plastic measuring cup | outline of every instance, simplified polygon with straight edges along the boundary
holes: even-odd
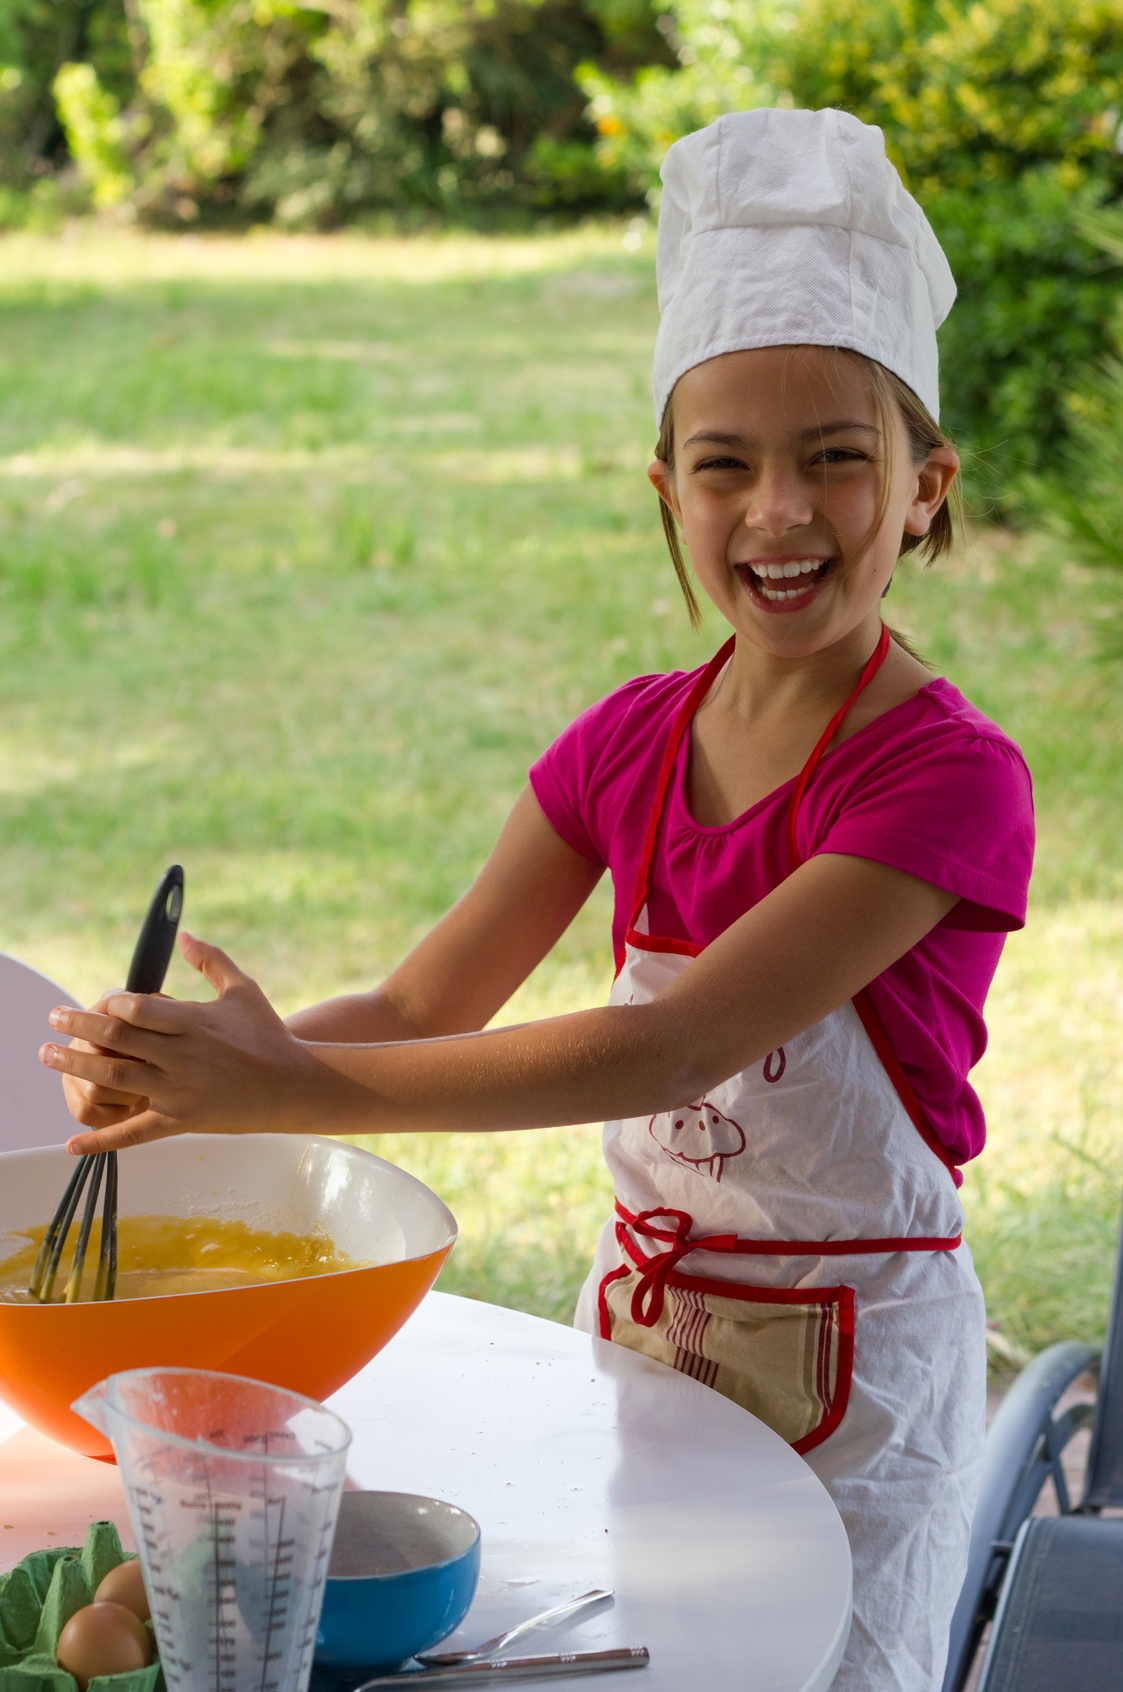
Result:
[[[147,1368],[116,1374],[87,1391],[72,1407],[110,1440],[119,1465],[169,1692],[306,1692],[351,1434],[340,1418],[313,1400],[280,1388],[228,1374],[185,1368]]]

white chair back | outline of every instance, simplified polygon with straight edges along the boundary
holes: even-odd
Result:
[[[60,1078],[41,1064],[37,1054],[44,1041],[53,1038],[47,1015],[56,1004],[77,1005],[75,999],[47,977],[11,956],[0,953],[0,1153],[63,1143],[77,1128],[64,1102]]]

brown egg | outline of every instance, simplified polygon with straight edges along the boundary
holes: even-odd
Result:
[[[57,1663],[74,1677],[81,1692],[85,1692],[90,1681],[99,1676],[136,1671],[147,1666],[151,1660],[151,1649],[146,1629],[133,1612],[119,1603],[102,1601],[77,1610],[62,1630],[56,1652]]]
[[[94,1602],[109,1602],[123,1605],[143,1622],[150,1619],[151,1613],[139,1559],[131,1558],[121,1563],[107,1574],[99,1585],[94,1596]]]

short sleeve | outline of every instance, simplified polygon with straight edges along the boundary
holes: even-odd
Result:
[[[658,735],[653,736],[653,726],[693,678],[675,672],[667,676],[639,676],[587,709],[568,726],[529,770],[529,781],[541,808],[558,835],[577,852],[599,865],[608,865],[613,833],[621,810],[635,796],[637,784],[641,785],[653,747],[658,758]]]
[[[591,838],[581,796],[587,792],[587,781],[583,779],[583,751],[581,729],[583,718],[579,718],[562,733],[530,768],[528,781],[543,812],[559,837],[581,855],[598,864],[605,862]],[[585,716],[590,716],[597,707],[593,707]]]
[[[642,839],[668,730],[700,672],[674,672],[636,677],[589,708],[571,723],[529,770],[529,781],[541,808],[558,835],[576,851],[598,865],[618,867],[621,851],[628,850],[634,832]]]
[[[1033,797],[1030,773],[1017,747],[989,724],[984,731],[950,718],[940,724],[927,726],[923,736],[907,737],[874,765],[866,764],[854,786],[842,797],[804,848],[806,855],[829,852],[867,858],[902,870],[959,897],[943,923],[944,928],[1006,932],[1024,926],[1034,843]]]

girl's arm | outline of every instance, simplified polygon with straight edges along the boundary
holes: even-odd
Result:
[[[485,1026],[559,939],[590,895],[604,869],[577,853],[556,835],[528,786],[516,803],[485,866],[469,890],[382,985],[368,993],[347,995],[305,1008],[287,1019],[287,1026],[301,1041],[345,1043],[393,1042],[472,1031]],[[74,1071],[63,1075],[64,1090],[71,1113],[85,1126],[102,1129],[118,1125],[148,1108],[146,1096],[81,1078]],[[101,1047],[77,1039],[71,1049],[100,1054]],[[100,1013],[118,996],[109,992],[92,1008]]]
[[[336,998],[300,1011],[288,1019],[288,1027],[301,1041],[360,1043],[411,1040],[480,1030],[490,1021],[565,932],[604,871],[563,842],[543,814],[529,786],[517,802],[488,861],[475,883],[383,984],[371,992]]]
[[[955,896],[897,870],[863,859],[824,854],[810,860],[720,937],[651,1004],[609,1007],[499,1030],[386,1044],[338,1045],[303,1043],[276,1017],[261,991],[218,950],[187,939],[183,951],[221,993],[206,1005],[117,993],[109,1000],[110,1015],[61,1009],[52,1020],[57,1029],[109,1049],[110,1056],[45,1046],[44,1061],[63,1072],[146,1098],[149,1106],[120,1125],[71,1140],[72,1151],[109,1150],[183,1131],[311,1130],[348,1133],[406,1130],[479,1130],[535,1127],[657,1112],[682,1105],[767,1054],[841,1005],[917,943],[955,904]],[[510,977],[477,949],[489,931],[483,924],[459,955],[491,985],[427,983],[424,969],[394,1003],[411,1028],[458,1007],[485,1006]],[[541,879],[517,854],[508,868],[523,887]],[[548,928],[545,921],[521,960],[537,955]]]

